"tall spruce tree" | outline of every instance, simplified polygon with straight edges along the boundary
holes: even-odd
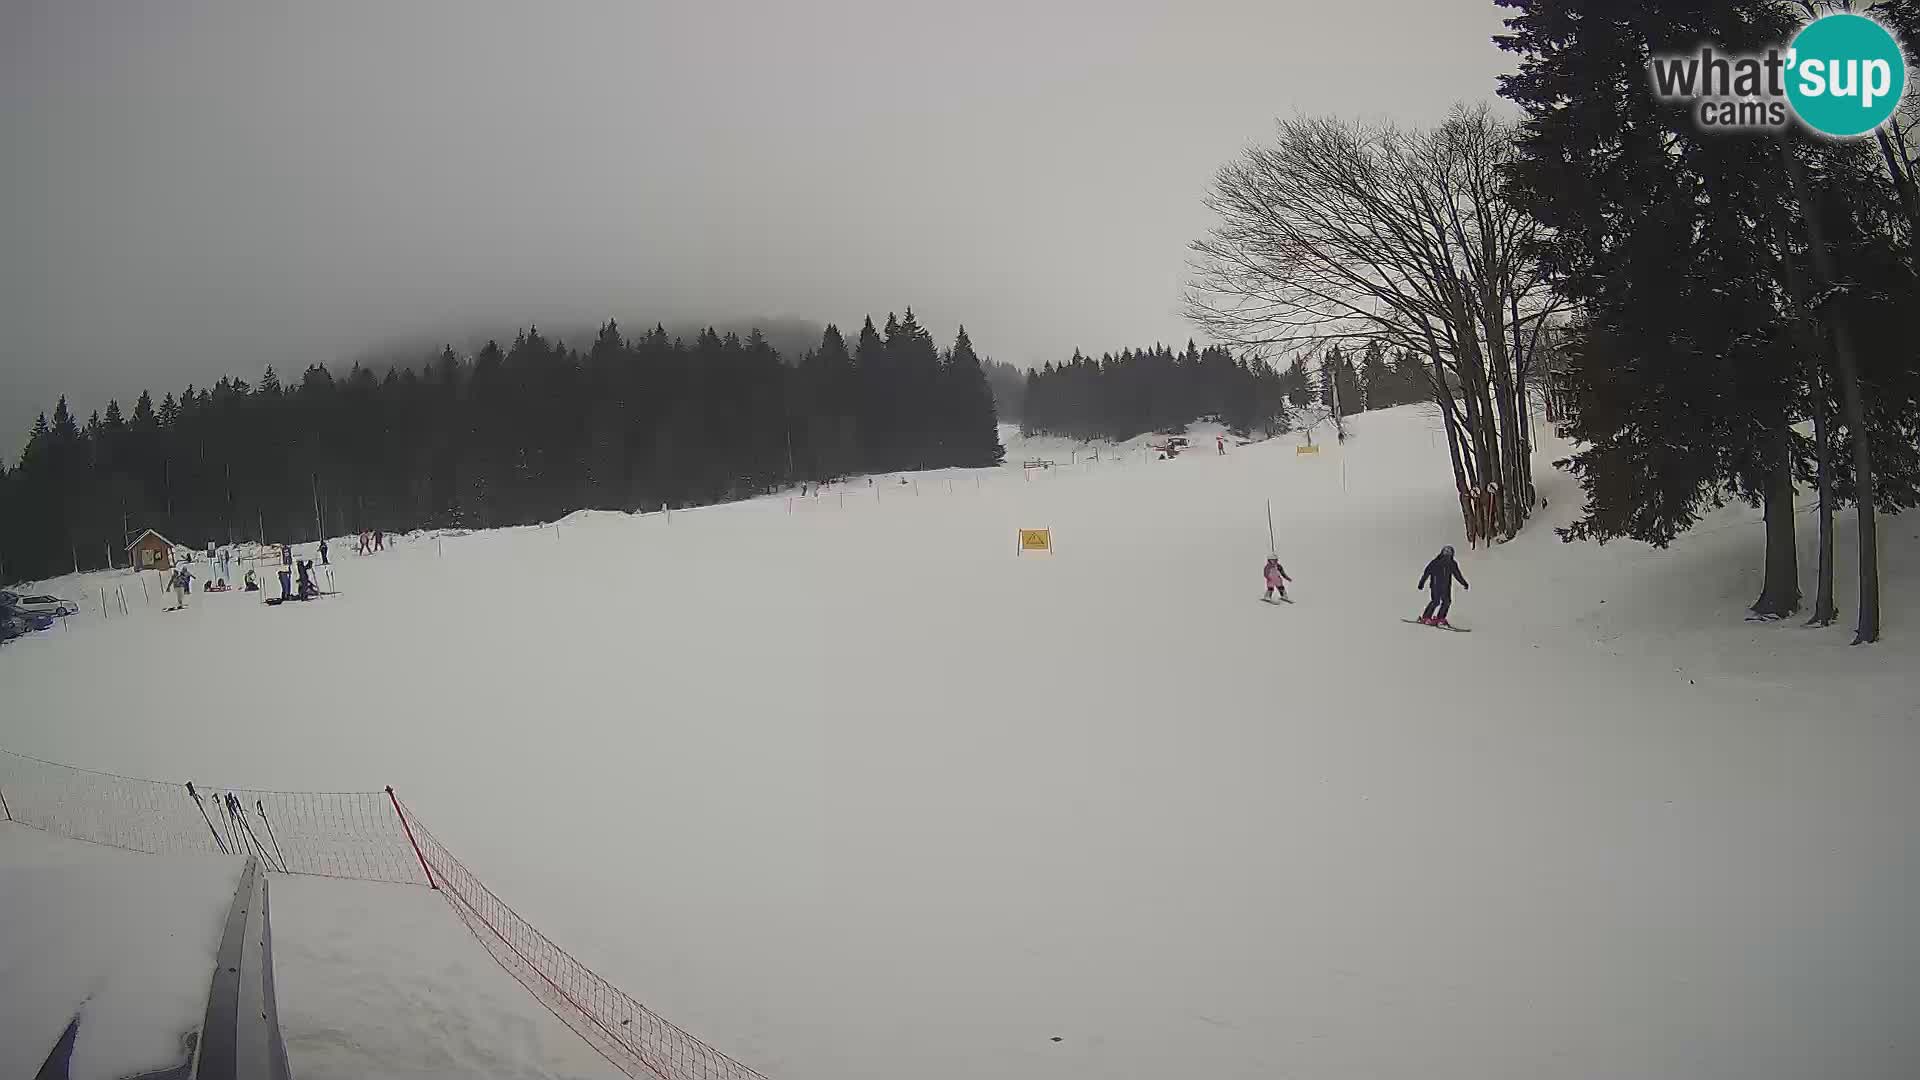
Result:
[[[943,415],[942,427],[948,432],[947,459],[943,464],[967,467],[994,466],[1004,460],[1005,452],[998,435],[994,396],[981,361],[975,352],[965,327],[961,326],[943,366],[942,377],[945,385],[939,399]]]
[[[1663,545],[1726,497],[1743,498],[1765,507],[1767,548],[1763,585],[1753,610],[1778,617],[1800,606],[1791,482],[1804,450],[1792,431],[1802,389],[1779,285],[1774,223],[1789,210],[1773,143],[1769,138],[1700,132],[1683,109],[1654,100],[1645,68],[1650,54],[1687,51],[1706,39],[1731,52],[1754,51],[1790,38],[1795,21],[1789,5],[1728,0],[1498,0],[1515,11],[1498,43],[1521,56],[1519,73],[1502,78],[1501,93],[1526,113],[1510,192],[1547,230],[1544,257],[1564,292],[1577,306],[1584,328],[1571,371],[1579,401],[1575,434],[1588,445],[1568,462],[1589,496],[1584,516],[1565,532],[1570,539],[1628,536]]]

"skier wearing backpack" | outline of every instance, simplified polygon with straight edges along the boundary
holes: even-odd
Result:
[[[172,610],[176,610],[186,607],[190,595],[193,576],[189,568],[184,564],[175,570],[169,581],[169,585],[175,596],[175,603]]]
[[[1265,600],[1272,602],[1277,591],[1280,600],[1290,602],[1286,592],[1285,584],[1291,580],[1285,573],[1276,555],[1270,555],[1263,569],[1263,574],[1266,587]]]
[[[1450,606],[1452,582],[1457,579],[1463,588],[1471,587],[1458,568],[1453,547],[1447,544],[1426,566],[1415,589],[1430,588],[1430,599],[1418,621],[1422,624],[1440,627],[1450,627],[1447,617]]]

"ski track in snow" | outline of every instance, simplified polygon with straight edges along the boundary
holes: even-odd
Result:
[[[1649,1076],[1893,1080],[1920,1074],[1920,947],[1916,692],[1912,687],[1916,519],[1885,519],[1885,641],[1850,650],[1850,630],[1741,620],[1759,585],[1760,516],[1743,506],[1715,512],[1672,547],[1564,545],[1550,531],[1577,507],[1578,487],[1547,464],[1567,450],[1548,437],[1535,465],[1550,506],[1512,544],[1466,548],[1436,416],[1406,407],[1355,418],[1356,440],[1296,456],[1292,437],[1214,455],[1210,434],[1173,462],[1110,446],[1092,463],[1065,440],[1013,440],[1005,468],[863,479],[810,500],[777,497],[662,516],[583,512],[552,525],[410,539],[372,559],[333,544],[340,596],[272,610],[246,594],[195,595],[187,612],[100,619],[94,589],[134,583],[125,573],[51,583],[91,613],[0,651],[7,748],[112,772],[286,789],[395,788],[460,858],[554,940],[666,1017],[777,1079],[1115,1076],[1521,1078]],[[372,1074],[365,1062],[410,1052],[398,1074],[592,1075],[596,1061],[488,960],[431,892],[275,877],[275,946],[289,966],[282,989],[296,1074]],[[1468,580],[1452,613],[1473,635],[1420,633],[1418,572],[1442,543],[1456,544]],[[1257,606],[1270,500],[1294,604]],[[1019,527],[1054,529],[1055,555],[1015,556]],[[1851,617],[1851,514],[1837,544],[1842,614]],[[353,1006],[359,985],[391,1007],[384,1017]],[[466,985],[473,1015],[434,1004]],[[1812,514],[1803,515],[1802,567],[1812,565]]]

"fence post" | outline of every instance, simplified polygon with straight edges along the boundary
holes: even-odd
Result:
[[[0,811],[4,811],[6,821],[11,822],[15,820],[11,817],[10,808],[5,801],[3,792],[0,792]]]
[[[412,846],[426,876],[430,888],[438,890],[429,866],[426,862],[417,842],[413,835],[409,824],[397,801],[392,785],[388,785],[385,790]]]

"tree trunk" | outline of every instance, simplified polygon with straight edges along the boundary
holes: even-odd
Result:
[[[1871,452],[1858,373],[1857,356],[1846,312],[1838,300],[1828,305],[1828,320],[1833,340],[1835,365],[1841,390],[1842,422],[1848,429],[1855,471],[1858,536],[1859,613],[1854,644],[1870,643],[1879,640],[1879,587],[1877,557],[1877,526]],[[1812,194],[1801,163],[1787,143],[1782,141],[1780,151],[1785,160],[1790,180],[1808,229],[1809,247],[1816,283],[1825,290],[1835,279],[1831,254],[1824,245],[1824,226],[1819,212],[1820,202]]]
[[[1469,514],[1471,531],[1484,540],[1490,538],[1492,525],[1483,512],[1489,484],[1497,484],[1501,477],[1497,440],[1491,430],[1484,368],[1477,338],[1477,324],[1468,314],[1463,300],[1457,296],[1453,300],[1452,331],[1459,348],[1456,358],[1461,384],[1460,405],[1464,413],[1462,437],[1464,447],[1469,453],[1469,479],[1475,499],[1475,511]]]
[[[1829,626],[1838,618],[1834,597],[1833,507],[1830,436],[1826,404],[1820,397],[1823,389],[1816,383],[1814,389],[1813,422],[1816,445],[1816,486],[1818,497],[1818,538],[1816,600],[1809,625]]]
[[[1443,416],[1443,425],[1447,438],[1451,465],[1456,481],[1456,492],[1463,494],[1469,489],[1469,477],[1466,465],[1462,459],[1455,419],[1453,415],[1451,394],[1447,386],[1439,349],[1429,325],[1424,329],[1432,371],[1434,401],[1440,406]],[[1463,525],[1471,532],[1471,522],[1463,508]]]
[[[1771,455],[1774,459],[1770,467],[1763,498],[1766,533],[1765,572],[1762,593],[1752,606],[1754,614],[1783,619],[1799,610],[1801,598],[1797,574],[1797,547],[1793,498],[1793,479],[1787,432],[1783,429],[1777,433]]]
[[[1519,419],[1519,432],[1520,442],[1516,456],[1516,477],[1519,484],[1515,497],[1524,499],[1523,520],[1530,517],[1539,499],[1533,481],[1531,462],[1533,447],[1532,419],[1527,395],[1526,368],[1531,359],[1531,350],[1523,349],[1516,301],[1511,321],[1515,337],[1512,347],[1514,370],[1514,396]]]
[[[1859,611],[1854,644],[1877,642],[1879,635],[1879,590],[1877,548],[1877,526],[1870,447],[1853,343],[1844,316],[1836,313],[1833,324],[1836,360],[1842,394],[1842,419],[1849,431],[1855,475],[1858,539]]]
[[[1774,220],[1783,282],[1792,301],[1794,313],[1792,339],[1802,358],[1808,385],[1809,414],[1813,425],[1816,450],[1816,491],[1818,516],[1816,601],[1808,625],[1829,626],[1837,619],[1834,591],[1832,455],[1828,388],[1822,374],[1826,345],[1814,324],[1808,285],[1793,258],[1792,233],[1784,213],[1776,210]]]

